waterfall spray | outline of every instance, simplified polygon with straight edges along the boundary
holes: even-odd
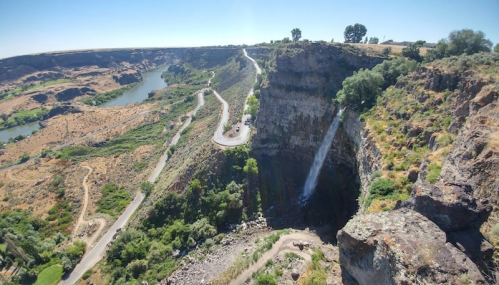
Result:
[[[303,193],[301,196],[301,201],[306,201],[311,195],[315,189],[317,184],[317,179],[332,142],[339,126],[341,117],[345,109],[344,107],[343,109],[339,110],[329,128],[315,156],[313,164],[311,168],[305,184]]]

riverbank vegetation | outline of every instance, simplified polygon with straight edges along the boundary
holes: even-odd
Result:
[[[46,107],[42,107],[37,109],[16,111],[9,115],[7,114],[1,114],[0,116],[3,120],[0,124],[0,130],[2,130],[18,126],[37,121],[41,120],[49,111]]]
[[[110,91],[102,93],[97,94],[94,96],[86,98],[79,100],[81,102],[85,104],[93,106],[93,105],[98,106],[99,106],[111,100],[120,96],[125,92],[131,89],[137,85],[137,83],[132,83],[123,87]]]
[[[16,88],[11,90],[4,90],[4,91],[0,93],[0,101],[10,99],[23,93],[24,92],[29,91],[33,91],[40,88],[49,86],[54,85],[71,82],[73,80],[67,78],[65,79],[50,80],[48,81],[42,82],[38,84],[23,84]]]

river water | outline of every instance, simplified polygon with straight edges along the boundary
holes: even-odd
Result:
[[[20,126],[15,127],[0,131],[0,141],[7,142],[10,137],[15,137],[19,135],[25,135],[23,136],[31,135],[33,130],[38,130],[40,127],[38,123],[39,122],[34,122]]]
[[[153,90],[160,89],[167,87],[167,85],[161,77],[161,74],[168,69],[168,65],[152,71],[142,73],[143,81],[138,84],[133,88],[124,92],[122,95],[116,98],[101,105],[101,107],[122,106],[127,105],[125,104],[142,102],[143,100],[148,98],[148,93]]]
[[[158,69],[142,73],[143,80],[140,82],[133,88],[125,92],[120,96],[100,106],[102,107],[121,106],[131,103],[135,103],[142,102],[143,100],[148,98],[148,93],[154,90],[165,88],[167,85],[161,77],[161,74],[168,69],[168,66],[163,66]],[[39,126],[38,122],[34,122],[0,131],[0,141],[7,142],[10,137],[15,137],[19,135],[31,135],[33,130],[38,130]]]

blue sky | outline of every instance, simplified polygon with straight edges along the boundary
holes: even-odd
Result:
[[[494,44],[499,43],[499,0],[393,0],[377,1],[361,0],[339,1],[333,0],[325,1],[285,1],[259,0],[247,1],[203,0],[151,1],[67,0],[0,0],[0,58],[26,54],[50,51],[97,48],[194,46],[240,44],[251,44],[289,37],[292,28],[300,28],[304,39],[329,41],[333,38],[343,43],[343,31],[348,24],[362,23],[368,28],[367,35],[398,41],[413,41],[422,39],[433,43],[447,36],[451,31],[466,28],[483,31]]]

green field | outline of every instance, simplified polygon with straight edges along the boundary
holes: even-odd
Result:
[[[36,281],[35,285],[53,285],[58,284],[62,277],[63,273],[63,269],[61,265],[52,265],[41,272],[38,277]]]
[[[21,86],[17,88],[0,94],[0,100],[7,100],[12,98],[12,97],[25,91],[31,91],[44,87],[70,82],[73,80],[71,79],[59,79],[57,80],[52,80],[43,82],[38,84],[26,85],[21,85]]]

